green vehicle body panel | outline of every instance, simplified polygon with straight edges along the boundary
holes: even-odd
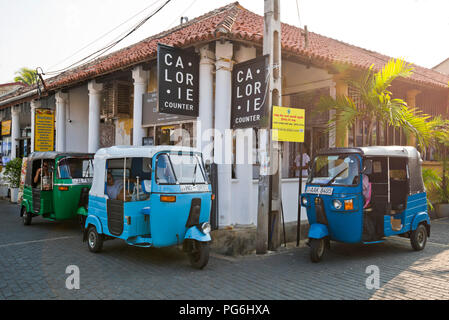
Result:
[[[53,190],[45,191],[40,191],[40,208],[39,212],[34,212],[33,201],[33,194],[31,186],[24,186],[23,199],[21,205],[25,207],[27,211],[50,220],[68,220],[76,218],[78,214],[80,197],[83,188],[88,188],[89,190],[92,184],[82,184],[72,185],[72,179],[57,179],[57,167],[56,164],[53,174]],[[59,186],[67,187],[69,190],[59,190]],[[55,163],[59,163],[57,162],[64,157],[55,158]]]

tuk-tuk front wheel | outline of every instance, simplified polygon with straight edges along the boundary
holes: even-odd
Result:
[[[88,230],[87,237],[87,241],[88,247],[91,252],[96,253],[100,252],[102,250],[103,244],[104,239],[102,234],[99,234],[94,226],[90,226]]]
[[[419,251],[423,250],[426,244],[427,240],[427,230],[424,224],[419,224],[416,230],[412,231],[410,237],[412,247],[415,251]]]
[[[32,220],[32,215],[29,211],[28,213],[25,207],[22,207],[22,216],[23,224],[26,226],[30,225]]]
[[[325,239],[310,239],[309,243],[310,245],[310,257],[312,262],[317,263],[321,261],[323,256],[324,256],[326,246],[326,242]]]
[[[202,269],[208,264],[210,247],[209,248],[209,243],[205,242],[195,241],[193,241],[189,255],[190,262],[193,267],[198,269]]]

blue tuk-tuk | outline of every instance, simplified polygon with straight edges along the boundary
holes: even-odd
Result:
[[[90,251],[95,253],[101,251],[104,240],[119,238],[134,246],[158,248],[182,244],[184,251],[189,254],[191,265],[202,270],[208,262],[211,225],[209,223],[212,197],[211,186],[205,170],[201,154],[191,148],[167,146],[155,147],[115,147],[100,149],[96,154],[94,160],[94,177],[88,200],[84,236]]]
[[[310,229],[308,234],[311,260],[315,262],[321,261],[325,251],[330,246],[330,240],[346,243],[359,243],[370,244],[384,242],[386,237],[396,235],[409,238],[413,249],[418,251],[424,249],[427,239],[430,234],[430,221],[427,209],[426,193],[422,177],[420,153],[413,147],[393,146],[377,146],[373,147],[347,148],[333,148],[320,151],[313,160],[305,191],[301,197],[301,205],[306,208]]]

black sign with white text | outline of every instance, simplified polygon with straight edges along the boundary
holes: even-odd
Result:
[[[231,118],[231,128],[257,128],[262,126],[264,121],[266,122],[266,109],[265,104],[267,92],[267,56],[262,56],[257,58],[235,65],[233,69],[232,78],[232,95]]]
[[[199,111],[199,56],[193,53],[188,52],[184,50],[158,44],[158,80],[159,112],[163,113],[184,115],[189,116],[198,117]]]

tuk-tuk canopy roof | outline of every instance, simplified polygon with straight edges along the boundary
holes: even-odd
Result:
[[[58,152],[52,151],[50,152],[35,152],[31,153],[28,157],[29,160],[38,160],[42,159],[44,160],[48,159],[53,160],[59,157],[92,157],[95,155],[91,153],[85,153],[65,152]]]
[[[188,147],[172,146],[144,146],[140,147],[124,146],[114,146],[114,147],[99,149],[95,155],[95,159],[106,159],[131,157],[145,157],[152,158],[156,154],[160,152],[183,152],[187,153],[198,152],[199,154],[199,151],[193,148]]]
[[[359,154],[363,157],[374,157],[397,158],[407,158],[410,175],[409,180],[409,188],[410,194],[425,192],[425,187],[423,182],[421,165],[422,161],[420,154],[416,148],[408,146],[373,146],[371,147],[341,148],[333,148],[320,150],[317,155],[326,155],[355,154]]]
[[[370,147],[364,147],[342,148],[335,148],[323,149],[318,152],[318,155],[329,154],[334,154],[357,153],[363,156],[374,157],[395,157],[416,158],[421,159],[420,154],[415,147],[407,146],[372,146]]]

